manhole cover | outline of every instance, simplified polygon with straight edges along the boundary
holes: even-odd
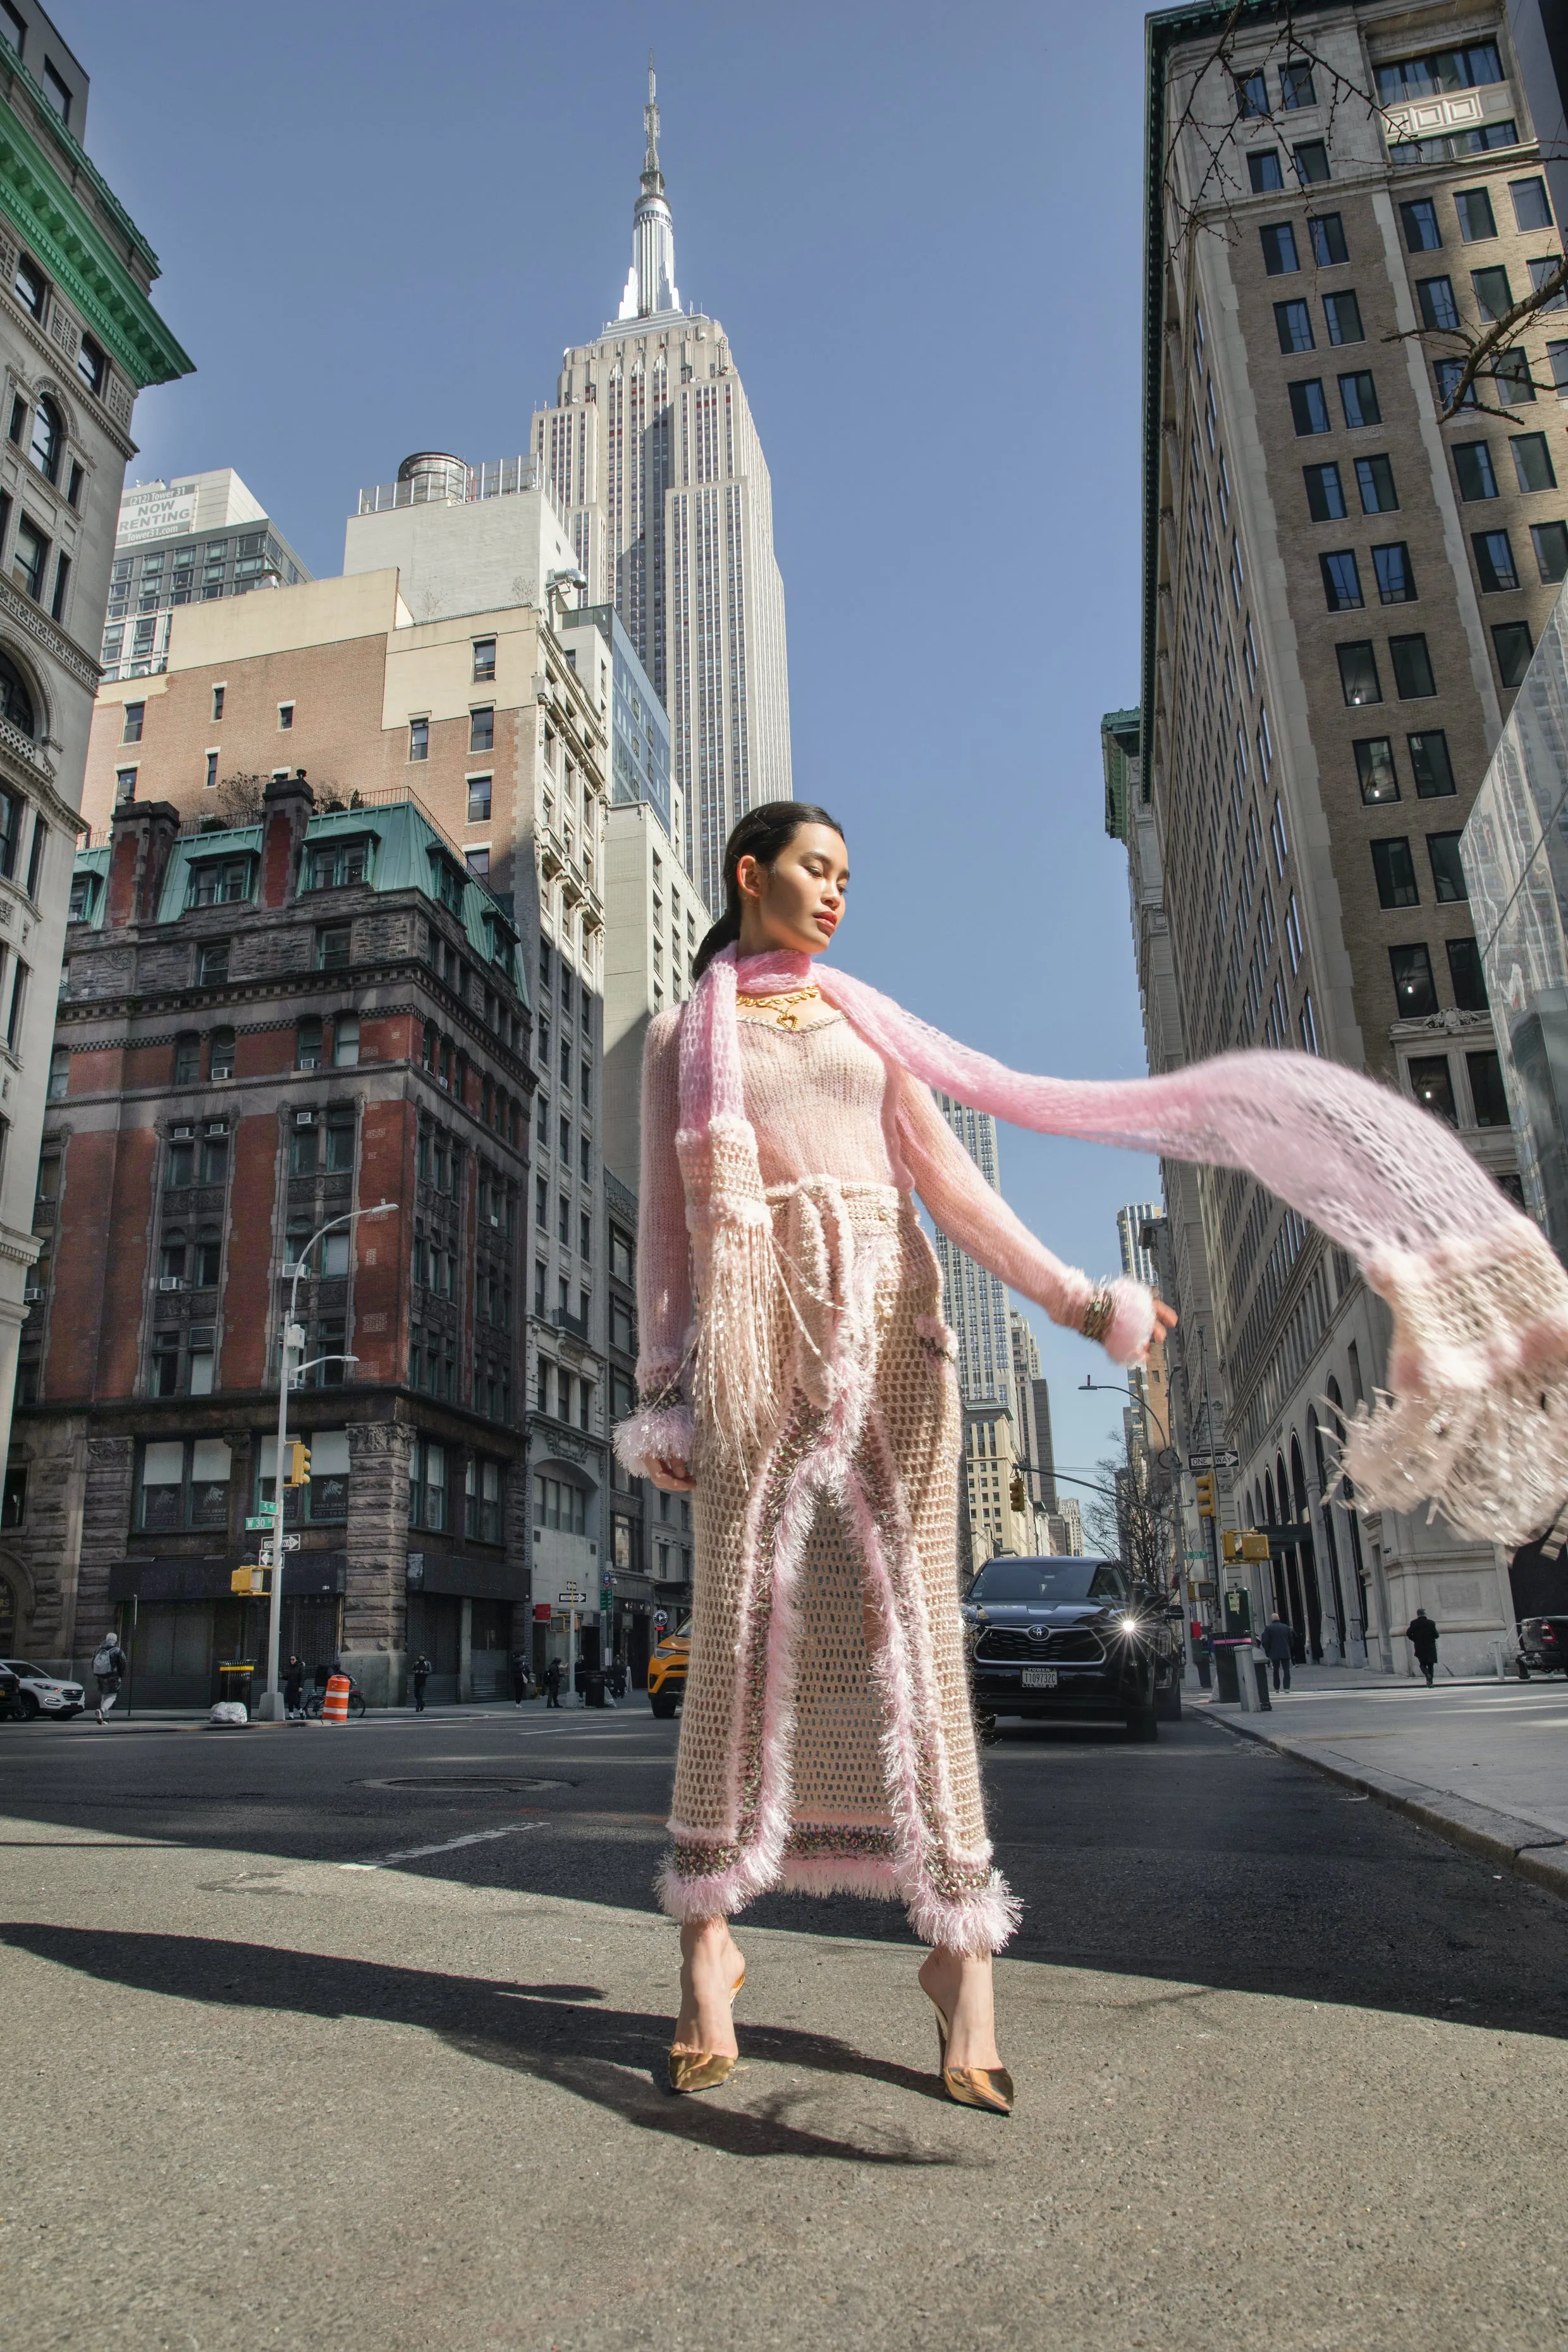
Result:
[[[488,1792],[505,1793],[524,1793],[573,1787],[575,1783],[561,1780],[487,1776],[426,1775],[367,1780],[361,1784],[373,1788],[455,1791],[458,1793]]]

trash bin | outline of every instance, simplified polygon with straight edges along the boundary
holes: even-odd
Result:
[[[1216,1641],[1214,1646],[1214,1662],[1217,1701],[1222,1704],[1239,1705],[1242,1700],[1236,1651],[1233,1645]]]
[[[584,1692],[584,1702],[586,1706],[603,1709],[606,1703],[606,1691],[605,1675],[602,1670],[593,1669],[586,1675]]]
[[[1258,1707],[1265,1711],[1271,1711],[1271,1700],[1269,1691],[1269,1666],[1267,1658],[1253,1658],[1253,1667],[1256,1677]]]
[[[254,1662],[221,1664],[218,1668],[220,1702],[236,1702],[244,1706],[248,1713],[251,1706],[253,1676],[256,1671]]]

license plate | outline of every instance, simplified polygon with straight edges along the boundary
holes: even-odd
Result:
[[[1025,1666],[1022,1671],[1022,1685],[1025,1688],[1053,1689],[1058,1686],[1058,1676],[1057,1668],[1047,1666]]]

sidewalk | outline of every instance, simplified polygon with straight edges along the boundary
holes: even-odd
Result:
[[[1501,1683],[1492,1678],[1438,1679],[1436,1685],[1351,1667],[1294,1668],[1291,1692],[1273,1694],[1270,1712],[1249,1714],[1188,1689],[1183,1704],[1230,1730],[1292,1756],[1489,1860],[1568,1897],[1568,1685],[1557,1679]]]

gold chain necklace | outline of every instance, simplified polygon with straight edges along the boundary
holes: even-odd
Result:
[[[801,989],[762,995],[754,995],[737,990],[737,1003],[766,1013],[772,1024],[792,1031],[800,1027],[800,1016],[795,1008],[821,1000],[821,990],[814,983]]]

